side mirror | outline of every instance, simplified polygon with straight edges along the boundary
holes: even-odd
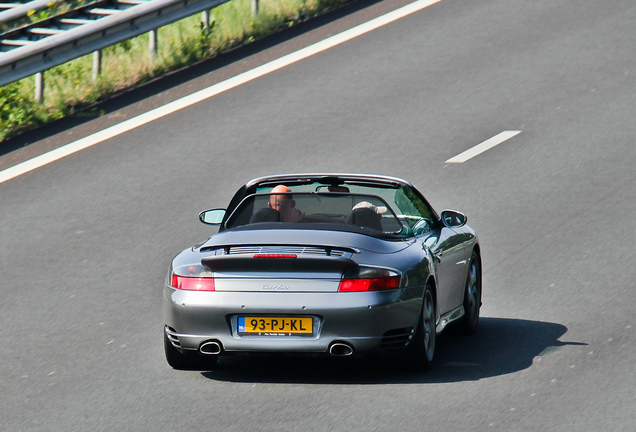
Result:
[[[226,211],[225,209],[213,209],[204,211],[199,214],[199,220],[203,223],[209,225],[219,225],[222,221],[225,215]]]
[[[457,228],[463,226],[467,223],[467,219],[468,219],[466,215],[460,212],[452,210],[445,210],[441,212],[440,218],[442,222],[446,227],[453,228]]]

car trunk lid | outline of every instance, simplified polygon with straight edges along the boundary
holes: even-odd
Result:
[[[202,258],[201,263],[214,272],[216,291],[267,292],[337,292],[343,272],[358,266],[350,257],[354,252],[347,248],[336,249],[329,247],[306,247],[295,245],[252,245],[248,246],[225,246],[214,250],[215,254]]]

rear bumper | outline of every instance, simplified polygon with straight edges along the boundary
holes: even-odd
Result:
[[[339,341],[349,343],[357,352],[394,351],[404,348],[416,326],[420,315],[423,288],[419,287],[386,291],[358,293],[206,292],[184,291],[165,286],[164,291],[164,320],[169,338],[177,348],[197,351],[202,343],[211,340],[219,341],[225,352],[288,352],[325,353],[333,342]],[[313,317],[313,334],[306,336],[268,336],[238,335],[238,319],[240,315],[287,317]]]

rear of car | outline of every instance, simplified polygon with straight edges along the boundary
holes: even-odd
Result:
[[[395,352],[404,348],[412,336],[421,310],[422,287],[405,288],[402,270],[388,266],[366,265],[360,263],[377,261],[376,252],[332,245],[351,241],[364,234],[323,232],[321,237],[333,240],[322,245],[302,245],[318,238],[317,233],[298,230],[278,231],[279,238],[302,240],[295,244],[221,244],[223,237],[198,249],[185,251],[175,258],[164,291],[165,301],[166,335],[175,348],[206,353],[207,347],[214,347],[210,354],[253,351],[327,353],[334,355],[350,355],[357,351]],[[406,245],[399,243],[392,246],[394,253]],[[359,240],[361,244],[370,243],[367,238]]]

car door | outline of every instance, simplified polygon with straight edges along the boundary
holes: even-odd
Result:
[[[414,188],[402,187],[395,192],[394,199],[396,206],[400,209],[403,222],[409,226],[413,233],[433,254],[436,268],[437,298],[438,313],[442,315],[461,305],[463,301],[463,291],[467,269],[467,252],[469,243],[463,227],[466,217],[459,212],[449,211],[442,212],[442,217],[437,217],[434,211],[421,195]]]
[[[461,305],[463,301],[463,289],[468,265],[466,257],[466,252],[467,246],[463,235],[459,234],[453,229],[445,226],[435,228],[435,234],[428,237],[425,242],[434,257],[437,275],[438,295],[438,310],[441,316]]]

